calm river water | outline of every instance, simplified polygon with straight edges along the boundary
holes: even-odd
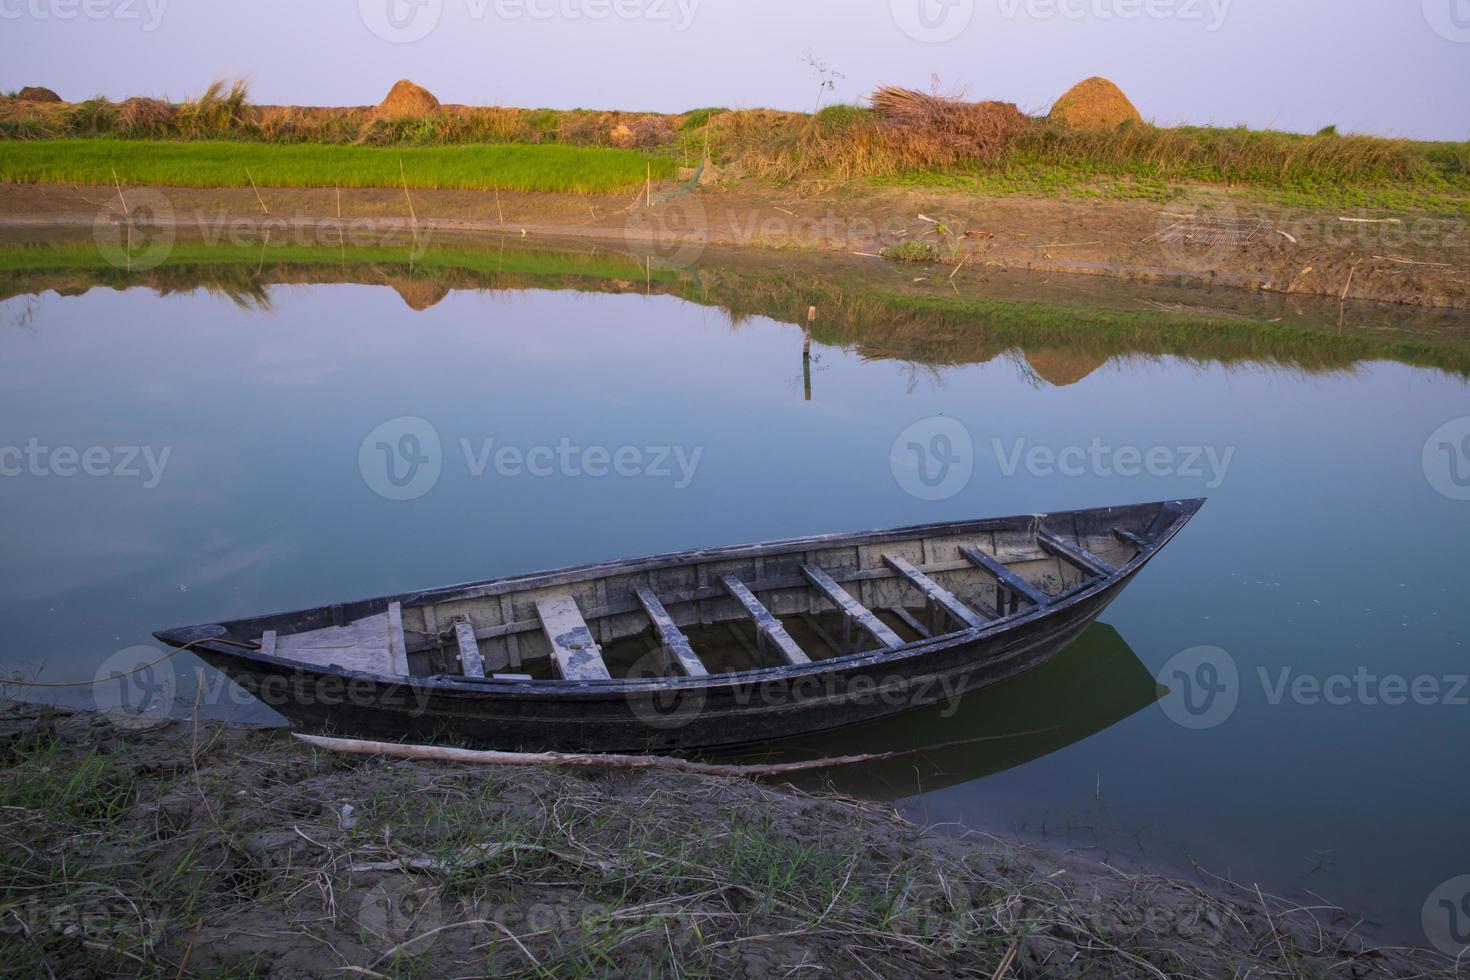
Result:
[[[833,775],[841,790],[897,800],[925,820],[1018,834],[1187,872],[1189,862],[1282,892],[1314,890],[1413,939],[1424,900],[1443,880],[1470,872],[1465,751],[1470,739],[1470,419],[1467,377],[1433,358],[1374,353],[1303,359],[1206,327],[1154,344],[1143,313],[1132,341],[1124,323],[1066,339],[1067,311],[1028,311],[1030,327],[937,325],[953,341],[935,348],[924,320],[821,298],[809,373],[803,363],[805,296],[784,296],[780,279],[667,276],[650,267],[586,269],[583,281],[521,255],[521,277],[470,289],[442,269],[427,281],[379,267],[160,270],[142,279],[59,271],[16,280],[0,305],[0,502],[6,530],[0,558],[0,670],[41,681],[86,678],[160,628],[621,556],[825,532],[1178,497],[1209,496],[1209,505],[1075,648],[1040,672],[971,699],[949,716],[909,716],[776,752],[917,750],[912,757]],[[272,716],[214,684],[209,712],[263,722]],[[374,432],[423,465],[386,472]],[[194,662],[173,661],[182,712],[192,700]]]

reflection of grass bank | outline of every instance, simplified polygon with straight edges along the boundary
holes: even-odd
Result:
[[[675,774],[461,766],[322,755],[280,735],[177,721],[146,733],[120,731],[99,715],[62,715],[34,705],[0,704],[0,908],[0,954],[16,976],[284,976],[642,975],[783,976],[819,965],[838,973],[1046,976],[1317,976],[1347,957],[1366,976],[1437,975],[1430,954],[1377,951],[1286,903],[1248,890],[1234,899],[1193,885],[1125,873],[1081,858],[988,841],[983,848],[935,838],[880,807],[745,782]]]
[[[672,271],[618,253],[470,247],[413,249],[406,237],[402,247],[325,249],[283,245],[210,246],[181,240],[157,269],[132,272],[103,263],[94,244],[0,246],[0,298],[42,291],[74,292],[97,286],[120,288],[147,286],[165,294],[205,287],[252,306],[267,303],[270,284],[351,282],[393,285],[416,310],[426,308],[451,289],[569,289],[604,292],[654,292],[724,309],[736,320],[757,315],[803,325],[809,305],[819,307],[815,336],[824,343],[857,348],[865,356],[940,365],[986,362],[1011,350],[1043,354],[1050,366],[1038,369],[1046,379],[1074,381],[1113,356],[1176,356],[1203,362],[1280,364],[1307,371],[1343,370],[1363,361],[1388,360],[1470,376],[1470,340],[1460,330],[1447,337],[1404,330],[1369,332],[1155,308],[1123,309],[986,297],[907,292],[891,281],[806,273],[784,266],[780,273],[710,265],[695,272]]]
[[[124,186],[243,187],[252,179],[261,186],[294,187],[395,188],[405,183],[414,188],[600,193],[626,190],[644,182],[650,171],[656,179],[673,175],[674,162],[618,148],[551,145],[482,145],[385,148],[354,145],[282,145],[230,142],[154,142],[85,140],[6,141],[0,159],[0,182],[112,184],[114,171]]]

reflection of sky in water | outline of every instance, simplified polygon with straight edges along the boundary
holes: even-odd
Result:
[[[1071,840],[1182,863],[1187,853],[1214,868],[1312,888],[1397,922],[1410,922],[1433,885],[1470,867],[1460,825],[1470,797],[1458,759],[1470,727],[1470,707],[1270,704],[1259,673],[1280,673],[1466,674],[1470,615],[1463,600],[1470,506],[1435,494],[1420,468],[1426,436],[1447,419],[1470,413],[1464,381],[1387,362],[1329,375],[1164,360],[1116,359],[1065,388],[1029,380],[1011,359],[929,373],[820,346],[813,402],[802,400],[800,330],[757,317],[734,328],[719,310],[638,295],[455,293],[421,314],[381,287],[338,285],[273,289],[270,315],[199,293],[162,298],[143,290],[41,298],[30,330],[10,328],[21,300],[0,307],[0,444],[170,447],[165,479],[152,490],[135,478],[0,478],[7,547],[0,555],[0,660],[11,670],[46,663],[45,679],[88,677],[105,657],[161,628],[619,556],[830,531],[1206,494],[1212,501],[1189,529],[1105,615],[1151,673],[1190,646],[1217,644],[1237,659],[1244,687],[1238,709],[1217,729],[1185,731],[1152,706],[1085,740],[1007,772],[928,793],[921,808],[933,820],[966,819],[1055,835],[1072,824]],[[703,454],[687,490],[661,478],[472,477],[462,445],[555,446],[563,437],[580,446],[677,446]],[[1235,448],[1222,485],[1207,491],[1205,476],[1006,476],[996,451],[1089,444],[1095,437],[1110,446]],[[977,445],[973,480],[958,497],[927,504],[903,493],[888,469],[892,441],[911,422],[939,413],[963,420]],[[443,441],[443,476],[424,498],[395,503],[373,494],[357,469],[362,439],[385,419],[412,415],[431,421]]]

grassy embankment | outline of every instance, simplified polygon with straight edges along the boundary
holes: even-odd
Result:
[[[924,293],[921,287],[834,274],[829,268],[807,274],[785,261],[778,273],[708,266],[694,275],[607,253],[438,246],[410,251],[410,246],[322,248],[291,245],[215,245],[180,240],[158,268],[130,272],[103,262],[92,243],[0,246],[0,299],[52,289],[151,287],[165,293],[206,288],[245,306],[266,307],[272,283],[341,282],[423,283],[443,292],[453,289],[569,289],[598,292],[654,292],[725,310],[736,321],[755,316],[801,325],[810,304],[823,310],[814,333],[824,343],[861,349],[866,356],[935,365],[981,363],[1011,351],[1061,350],[1095,365],[1117,356],[1176,356],[1204,363],[1269,363],[1306,371],[1346,370],[1363,361],[1388,360],[1470,376],[1470,347],[1464,340],[1405,332],[1342,331],[1334,322],[1266,322],[1259,319],[1152,308],[1108,309],[1034,301]]]
[[[0,181],[73,180],[107,183],[118,160],[140,179],[200,186],[240,185],[248,165],[259,182],[293,186],[397,186],[396,152],[434,147],[407,167],[411,186],[593,191],[627,188],[642,178],[650,164],[660,177],[709,155],[719,166],[779,181],[869,181],[959,189],[973,192],[1167,200],[1189,187],[1213,187],[1289,205],[1369,207],[1470,215],[1470,144],[1340,135],[1330,128],[1316,135],[1210,127],[1161,127],[1137,122],[1106,130],[1074,129],[1044,118],[1016,116],[1017,125],[987,128],[981,141],[968,140],[964,125],[936,130],[932,120],[898,120],[865,107],[837,105],[813,114],[759,110],[699,109],[677,115],[448,106],[422,119],[382,118],[371,110],[250,106],[243,88],[215,87],[198,100],[176,105],[145,99],[45,105],[0,98],[0,138],[8,141],[0,162]],[[147,148],[71,140],[149,141]],[[19,145],[54,141],[55,155]],[[521,148],[524,154],[485,153],[489,146]],[[187,148],[156,146],[158,140],[191,142]],[[220,140],[250,143],[250,148],[214,146]],[[599,152],[569,155],[571,146]],[[396,154],[375,153],[373,148],[392,146]]]
[[[1226,894],[992,840],[982,847],[944,843],[878,805],[789,793],[779,786],[665,773],[445,765],[325,755],[281,735],[178,721],[144,732],[118,730],[98,715],[56,715],[37,705],[0,704],[0,956],[13,976],[672,976],[791,975],[814,966],[883,976],[958,975],[1031,977],[1324,976],[1351,962],[1354,977],[1451,976],[1443,957],[1366,949],[1345,912],[1312,912],[1249,888]]]

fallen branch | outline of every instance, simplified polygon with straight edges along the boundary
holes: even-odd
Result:
[[[893,757],[902,753],[882,753],[763,765],[730,765],[705,763],[674,757],[641,755],[565,753],[553,752],[524,753],[345,739],[294,733],[294,737],[317,747],[343,753],[491,765],[547,766],[560,765],[638,769],[662,769],[703,775],[749,777],[777,775],[875,761]]]
[[[770,764],[752,765],[705,763],[669,756],[543,752],[527,753],[337,738],[292,732],[293,737],[316,747],[342,753],[489,765],[610,767],[632,769],[662,769],[701,775],[743,777],[773,776],[891,759],[921,751],[1036,734],[1046,730],[1042,729],[973,739],[916,749]]]

